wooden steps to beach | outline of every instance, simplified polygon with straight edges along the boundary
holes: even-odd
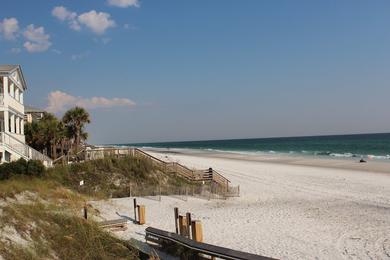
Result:
[[[108,157],[115,157],[132,156],[140,158],[145,158],[149,160],[156,166],[163,170],[165,173],[172,174],[176,174],[181,177],[191,182],[198,183],[214,183],[225,189],[227,192],[229,189],[229,185],[230,181],[225,177],[221,174],[213,169],[201,170],[191,169],[179,163],[175,162],[167,162],[160,159],[140,149],[136,148],[116,148],[106,147],[108,148],[91,149],[87,149],[83,151],[85,160],[90,160]]]
[[[165,172],[170,173],[174,173],[190,181],[195,182],[213,182],[227,188],[229,185],[230,181],[221,174],[216,171],[212,169],[203,170],[199,170],[191,169],[179,163],[175,162],[166,162],[143,151],[137,148],[134,148],[134,156],[144,157],[150,159],[153,163],[162,168]]]

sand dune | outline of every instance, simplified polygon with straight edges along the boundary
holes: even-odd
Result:
[[[190,167],[203,168],[213,167],[231,180],[234,185],[240,185],[241,197],[222,201],[218,200],[208,201],[191,197],[187,202],[169,197],[163,197],[161,202],[145,199],[139,199],[147,208],[147,225],[167,230],[174,231],[173,208],[178,206],[183,213],[189,211],[193,213],[195,218],[202,220],[204,227],[204,238],[206,242],[258,254],[285,259],[390,259],[390,174],[372,172],[265,162],[240,158],[217,157],[205,154],[172,154],[154,153],[167,160],[178,161]],[[98,208],[106,219],[118,218],[118,213],[132,217],[131,201],[127,198],[112,200],[108,202],[97,202],[93,205]],[[128,238],[132,237],[143,240],[144,228],[132,224],[128,231],[118,233],[120,237]]]

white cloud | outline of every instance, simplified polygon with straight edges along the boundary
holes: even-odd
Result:
[[[4,38],[7,40],[15,40],[18,32],[19,31],[19,27],[18,20],[15,18],[4,18],[2,22],[0,22],[0,33],[2,33]]]
[[[80,31],[82,29],[82,25],[89,29],[93,32],[97,34],[105,34],[106,30],[116,25],[115,21],[112,19],[110,14],[103,12],[97,12],[93,10],[83,13],[79,15],[75,12],[70,11],[66,7],[62,6],[58,6],[52,9],[52,15],[61,21],[67,21],[70,28],[76,31]]]
[[[69,11],[66,7],[62,6],[58,6],[52,9],[52,15],[61,21],[68,21],[69,27],[74,30],[77,31],[81,30],[81,27],[78,21],[77,20],[77,13]]]
[[[56,17],[62,21],[68,20],[75,19],[77,15],[75,12],[71,12],[66,8],[63,6],[56,6],[52,11],[52,15]]]
[[[110,18],[110,14],[102,12],[97,13],[94,9],[92,11],[84,13],[78,16],[78,21],[97,34],[102,34],[108,29],[111,27],[115,27],[115,21]]]
[[[23,34],[27,41],[25,42],[23,46],[25,47],[28,52],[42,52],[48,50],[52,44],[50,41],[50,35],[45,33],[45,31],[44,27],[39,27],[35,28],[34,24],[29,24]]]
[[[109,0],[107,1],[109,5],[118,7],[125,8],[132,6],[135,7],[139,7],[140,5],[140,4],[139,0]]]
[[[57,90],[48,94],[48,105],[46,109],[48,111],[54,113],[62,112],[72,107],[77,106],[83,107],[87,109],[105,108],[118,107],[122,107],[133,108],[137,104],[130,99],[124,98],[114,98],[96,97],[86,98],[74,96]]]

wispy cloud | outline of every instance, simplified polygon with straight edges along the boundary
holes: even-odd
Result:
[[[19,30],[19,24],[17,19],[15,18],[4,18],[3,21],[0,21],[0,32],[6,40],[15,40],[18,32]]]
[[[120,7],[121,8],[134,7],[139,7],[140,5],[140,4],[139,0],[108,0],[107,3],[112,6]]]
[[[19,54],[21,51],[21,49],[19,48],[11,48],[10,52],[14,54]]]
[[[90,55],[91,52],[90,51],[86,51],[78,54],[75,54],[71,55],[71,60],[75,61],[78,60],[82,59]]]
[[[63,54],[62,53],[62,51],[57,49],[52,49],[51,51],[56,54],[59,55]]]
[[[74,96],[58,90],[53,92],[49,93],[48,98],[48,105],[46,109],[49,112],[55,113],[62,112],[72,107],[77,106],[83,107],[87,109],[106,108],[119,107],[123,107],[132,108],[136,106],[135,102],[129,99],[125,98],[117,98],[95,97],[91,97],[89,98]]]
[[[134,31],[139,29],[135,26],[130,24],[127,24],[127,23],[123,25],[123,28],[126,30],[131,30]]]
[[[44,27],[35,27],[34,24],[29,24],[23,34],[27,41],[23,45],[28,52],[42,52],[48,50],[52,44],[50,41],[50,35],[45,33],[45,31]]]
[[[52,15],[62,22],[67,21],[70,28],[76,31],[80,31],[83,25],[94,33],[100,35],[105,33],[108,29],[116,26],[116,24],[109,13],[102,12],[98,12],[94,10],[80,14],[78,14],[69,10],[63,6],[56,6],[52,11]]]

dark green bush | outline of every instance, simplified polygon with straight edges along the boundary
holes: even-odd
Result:
[[[45,168],[41,161],[32,160],[28,161],[24,160],[26,159],[21,158],[19,160],[8,163],[4,163],[0,165],[0,180],[5,180],[10,178],[14,176],[22,175],[29,176],[34,176],[39,177],[43,175],[45,171]]]
[[[43,176],[43,175],[45,171],[45,167],[41,161],[35,160],[31,160],[27,162],[27,170],[26,175],[30,176],[34,176],[39,177]]]

